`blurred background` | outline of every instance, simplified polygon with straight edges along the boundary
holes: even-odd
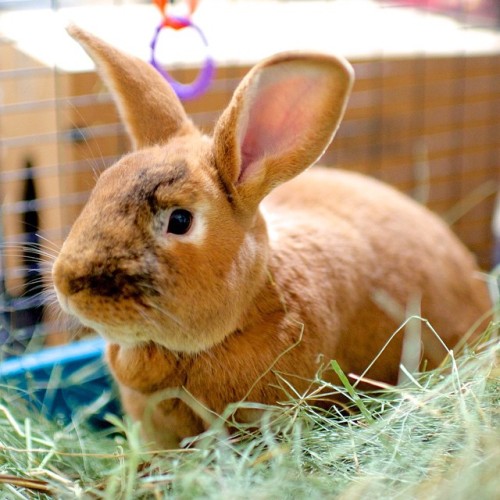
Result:
[[[198,97],[185,102],[186,109],[201,128],[209,132],[242,76],[258,60],[280,50],[309,49],[344,54],[355,67],[356,82],[344,122],[321,163],[364,172],[398,187],[445,218],[487,271],[493,266],[495,240],[492,229],[496,193],[500,184],[500,2],[496,0],[436,0],[392,1],[358,0],[201,0],[191,17],[208,39],[208,52],[215,61],[216,73],[208,88]],[[70,20],[129,52],[148,60],[151,54],[149,45],[162,15],[153,2],[0,0],[0,336],[1,358],[22,352],[28,342],[56,344],[69,338],[55,315],[50,312],[41,293],[54,255],[85,202],[99,172],[129,150],[129,143],[108,93],[97,76],[89,59],[63,30]],[[156,55],[177,80],[188,83],[195,79],[208,53],[195,29],[161,31]],[[188,2],[177,1],[167,6],[169,11],[186,17],[189,13]]]

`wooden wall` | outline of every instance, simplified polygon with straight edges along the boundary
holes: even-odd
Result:
[[[394,185],[425,203],[448,220],[461,238],[475,253],[483,268],[489,268],[492,246],[490,225],[495,193],[500,182],[500,55],[484,56],[427,58],[418,56],[412,58],[353,61],[357,80],[344,121],[334,142],[321,162],[367,173]],[[82,207],[97,173],[130,148],[108,93],[94,72],[62,74],[43,67],[19,53],[7,43],[0,43],[0,85],[2,96],[0,111],[0,198],[3,202],[2,221],[5,240],[19,240],[25,231],[18,220],[23,209],[21,187],[24,180],[23,166],[27,158],[33,163],[42,234],[58,246]],[[249,69],[236,65],[218,67],[216,79],[211,89],[199,100],[186,103],[187,110],[204,130],[210,131],[220,110],[225,106],[240,78]],[[4,252],[3,259],[9,289],[14,295],[20,291],[16,258]],[[189,81],[196,72],[184,70],[173,73],[182,80]]]

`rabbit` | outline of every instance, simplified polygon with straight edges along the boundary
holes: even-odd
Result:
[[[493,211],[492,224],[492,233],[494,241],[493,246],[493,250],[492,261],[495,268],[500,265],[500,192],[497,194],[495,206]]]
[[[427,319],[447,346],[452,347],[489,314],[490,299],[473,256],[436,215],[388,185],[361,174],[313,165],[322,155],[339,127],[353,82],[353,71],[346,59],[318,53],[293,52],[278,54],[255,65],[240,83],[210,136],[204,135],[192,123],[172,89],[149,63],[125,54],[74,25],[67,30],[88,51],[111,90],[132,141],[133,150],[100,175],[88,201],[70,231],[52,268],[53,284],[62,309],[107,339],[107,361],[120,389],[124,410],[136,420],[144,420],[147,440],[166,448],[177,447],[183,439],[203,432],[208,425],[185,396],[212,413],[221,414],[229,404],[243,400],[270,405],[287,399],[284,385],[289,384],[297,394],[304,394],[320,370],[325,380],[338,383],[337,375],[327,368],[330,360],[337,360],[345,373],[363,374],[379,352],[383,351],[366,376],[392,385],[397,382],[403,342],[401,334],[388,343],[412,300],[420,303],[422,317]],[[432,369],[446,356],[446,350],[424,327],[422,362]],[[145,424],[150,398],[170,389],[178,396],[157,402]],[[256,414],[242,405],[235,418],[251,424]]]

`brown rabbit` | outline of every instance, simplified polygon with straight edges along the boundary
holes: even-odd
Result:
[[[121,52],[74,26],[68,30],[92,56],[113,92],[136,149],[102,174],[70,233],[53,268],[53,279],[62,308],[108,339],[108,361],[121,389],[124,407],[136,419],[141,419],[149,397],[158,390],[181,387],[208,409],[220,414],[228,404],[242,399],[271,404],[286,398],[275,373],[279,372],[301,394],[318,371],[330,359],[336,359],[345,372],[363,373],[400,323],[377,298],[383,296],[403,310],[420,296],[421,311],[448,346],[453,346],[491,306],[488,295],[471,255],[438,217],[391,188],[363,175],[332,169],[313,168],[291,181],[319,158],[332,139],[342,117],[353,80],[352,68],[342,59],[318,54],[294,53],[280,54],[256,65],[243,80],[215,127],[213,138],[201,134],[189,120],[171,88],[149,64]],[[182,400],[172,399],[160,402],[154,412],[151,438],[166,448],[204,429],[204,423]],[[397,381],[403,338],[396,336],[367,375],[390,384]],[[434,367],[446,352],[426,333],[423,338],[423,358]],[[252,418],[242,410],[237,417],[243,420]],[[335,381],[328,371],[323,376]]]

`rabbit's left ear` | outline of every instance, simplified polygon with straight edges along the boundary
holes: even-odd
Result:
[[[103,79],[110,89],[117,104],[124,123],[133,142],[134,149],[138,149],[164,143],[174,135],[192,131],[194,127],[185,112],[182,105],[171,87],[158,72],[149,63],[126,54],[111,46],[102,40],[72,24],[67,29],[68,33],[80,43],[97,65]]]
[[[348,62],[339,58],[317,54],[285,53],[266,60],[253,68],[238,86],[229,105],[217,123],[214,134],[215,156],[218,168],[229,191],[236,195],[245,210],[254,210],[262,199],[276,186],[292,178],[312,164],[320,157],[331,141],[341,121],[353,81],[353,71]]]

